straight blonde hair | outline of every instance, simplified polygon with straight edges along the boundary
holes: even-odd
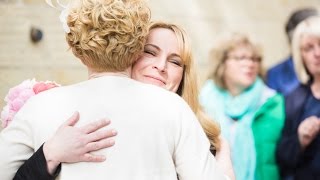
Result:
[[[306,84],[311,80],[312,76],[309,74],[307,69],[304,63],[301,52],[302,51],[301,47],[301,43],[302,37],[308,35],[312,35],[317,37],[320,38],[320,16],[313,16],[301,22],[297,27],[294,32],[292,42],[292,47],[291,45],[292,50],[294,67],[298,79],[302,84]]]
[[[198,99],[199,91],[198,80],[195,63],[192,54],[191,48],[191,44],[189,38],[184,30],[176,24],[172,24],[158,21],[159,22],[152,22],[149,28],[149,32],[153,29],[159,28],[163,28],[168,29],[174,32],[177,38],[181,57],[184,65],[183,76],[182,80],[176,93],[184,99],[188,104],[196,115],[198,120],[207,136],[211,144],[211,148],[218,151],[220,148],[220,138],[219,140],[220,132],[220,128],[218,124],[207,116],[204,112],[200,104]]]

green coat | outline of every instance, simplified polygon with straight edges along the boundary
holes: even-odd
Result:
[[[256,154],[257,155],[256,162],[256,169],[255,173],[256,177],[256,180],[276,180],[280,179],[279,169],[277,165],[275,156],[277,143],[280,138],[285,119],[284,99],[282,95],[277,94],[267,100],[264,104],[256,113],[254,119],[255,119],[252,125],[252,129],[255,142]]]

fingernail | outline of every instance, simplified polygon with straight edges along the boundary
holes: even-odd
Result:
[[[115,143],[115,142],[112,138],[110,141],[109,139],[109,144],[112,145],[116,144]]]
[[[104,157],[103,155],[101,158],[100,156],[100,161],[105,161],[106,159],[105,155]]]
[[[115,130],[110,131],[112,132],[112,135],[117,135],[117,131]]]

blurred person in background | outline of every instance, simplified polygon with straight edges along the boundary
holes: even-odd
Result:
[[[201,91],[200,97],[200,101],[207,113],[221,124],[222,135],[228,140],[231,148],[231,157],[236,177],[237,180],[275,180],[280,178],[278,167],[276,163],[275,156],[276,145],[281,133],[284,122],[284,100],[282,96],[266,86],[261,79],[261,68],[262,54],[258,45],[256,44],[245,35],[240,33],[233,33],[217,42],[215,47],[212,49],[210,59],[213,64],[213,69],[210,74],[209,78],[205,83]]]
[[[283,179],[288,180],[300,180],[304,179],[311,180],[320,180],[320,138],[319,134],[320,128],[320,47],[320,16],[315,16],[305,20],[298,25],[293,35],[292,44],[291,48],[293,54],[294,68],[300,83],[298,87],[285,98],[286,112],[286,118],[282,136],[277,148],[277,161],[278,161]]]
[[[267,71],[266,80],[266,84],[271,88],[284,95],[286,95],[293,91],[299,84],[296,74],[294,70],[292,57],[291,52],[289,56],[289,57],[279,64],[271,68]],[[303,8],[295,11],[291,14],[286,24],[285,29],[285,30],[290,47],[292,42],[292,37],[294,30],[298,24],[308,17],[316,15],[320,13],[314,8]]]

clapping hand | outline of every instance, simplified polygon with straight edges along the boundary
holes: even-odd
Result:
[[[299,141],[303,149],[307,147],[315,138],[319,134],[320,128],[320,119],[317,117],[315,116],[311,116],[302,121],[298,128],[298,135]]]

